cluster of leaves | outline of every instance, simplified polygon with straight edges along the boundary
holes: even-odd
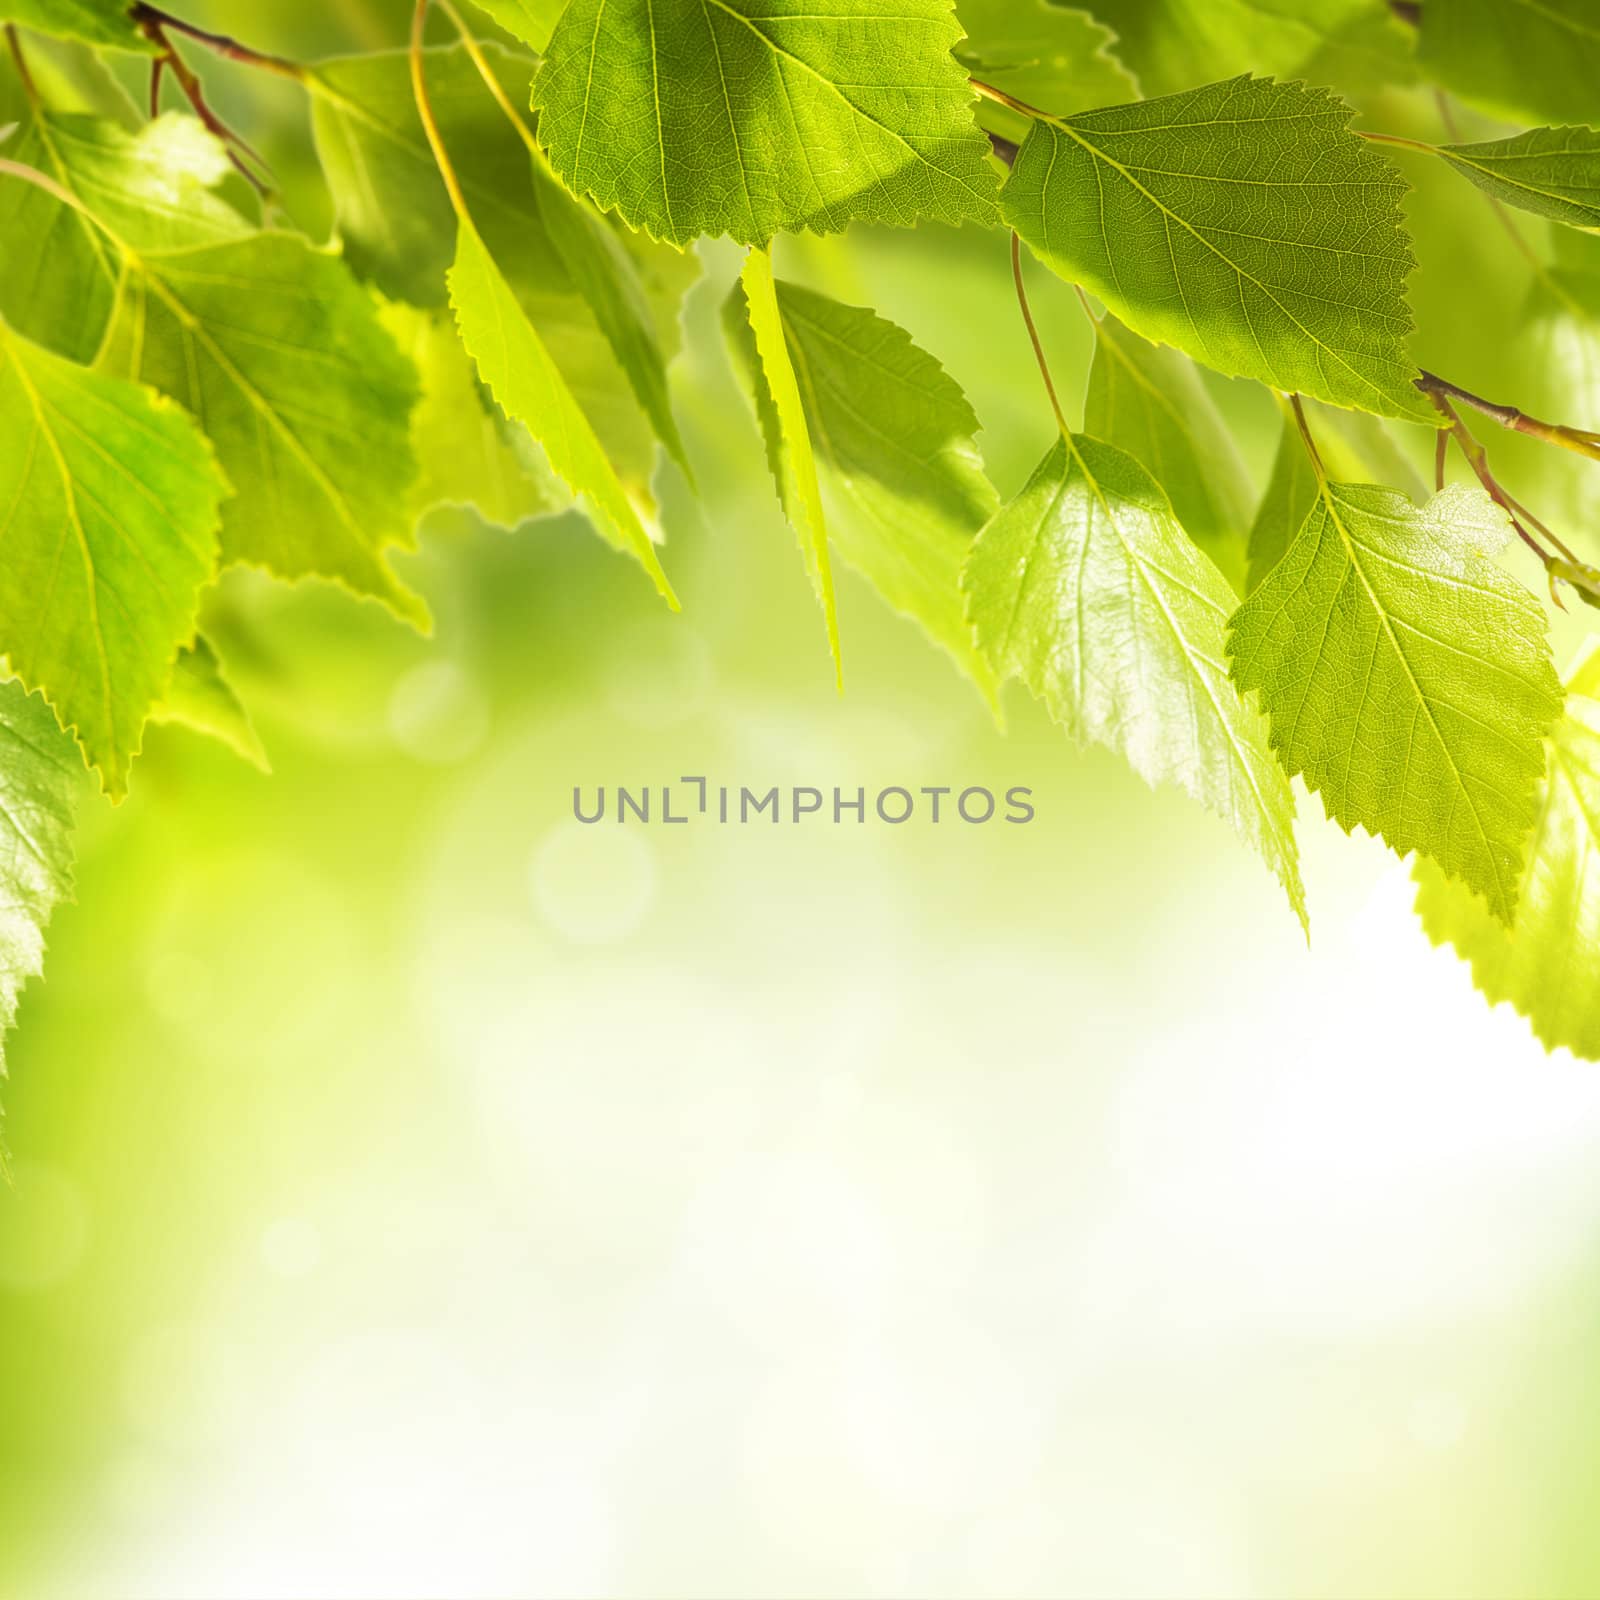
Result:
[[[692,479],[667,384],[697,238],[725,235],[748,249],[723,318],[842,678],[831,561],[840,556],[944,650],[991,704],[1016,676],[1072,735],[1109,744],[1151,783],[1178,783],[1262,854],[1304,922],[1291,778],[1300,776],[1333,817],[1417,856],[1425,926],[1466,954],[1487,994],[1517,1002],[1546,1041],[1600,1055],[1600,872],[1589,872],[1600,809],[1600,687],[1591,668],[1561,687],[1540,602],[1496,558],[1514,530],[1580,599],[1600,599],[1600,577],[1501,487],[1456,407],[1581,454],[1600,455],[1596,436],[1489,403],[1413,364],[1397,144],[1436,158],[1504,206],[1579,230],[1600,227],[1600,135],[1587,125],[1600,59],[1588,1],[1273,0],[751,0],[481,0],[454,44],[424,46],[420,3],[411,48],[304,64],[264,55],[134,0],[0,0],[13,57],[0,94],[0,338],[0,792],[0,1025],[40,960],[44,920],[68,887],[74,772],[86,762],[113,801],[124,795],[149,720],[178,720],[260,755],[200,618],[203,593],[230,564],[339,583],[423,627],[427,609],[390,566],[430,505],[464,502],[507,527],[576,503],[675,609],[650,491],[658,450]],[[1020,242],[1082,294],[1096,334],[1079,432],[1044,371],[1061,432],[1018,495],[1002,505],[975,444],[980,419],[938,361],[889,320],[775,277],[774,238],[857,223],[993,228],[1001,293],[1006,231],[1029,335]],[[338,228],[327,246],[279,224],[271,200],[241,205],[235,169],[267,189],[249,144],[215,118],[185,51],[291,79],[303,90]],[[1327,88],[1353,61],[1383,82],[1432,81],[1490,113],[1542,124],[1505,138],[1435,145],[1351,128],[1352,110]],[[1284,399],[1283,443],[1260,505],[1198,367],[1267,385]],[[180,86],[191,112],[141,117],[106,67],[141,57]],[[1440,430],[1439,492],[1426,493],[1384,431],[1389,422]],[[1540,270],[1569,304],[1594,290],[1558,265]],[[1473,482],[1445,486],[1443,446],[1459,444]]]

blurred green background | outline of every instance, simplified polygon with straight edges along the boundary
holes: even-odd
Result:
[[[1275,883],[1219,823],[1098,751],[1078,752],[1015,690],[1004,735],[942,658],[849,577],[840,596],[848,693],[835,697],[821,625],[716,328],[736,254],[710,246],[674,384],[705,506],[669,471],[658,478],[682,618],[571,515],[506,536],[441,513],[404,566],[439,618],[431,642],[332,592],[230,577],[213,610],[231,670],[273,757],[268,778],[193,735],[154,729],[127,805],[86,804],[78,901],[54,921],[48,979],[27,993],[4,1099],[17,1188],[0,1199],[0,1591],[18,1595],[759,1595],[1588,1596],[1600,1591],[1596,1337],[1600,1337],[1600,1077],[1481,1004],[1464,969],[1416,930],[1405,867],[1302,806],[1314,938],[1309,953]],[[968,388],[1001,491],[1017,487],[1052,430],[1011,296],[1003,237],[926,231],[784,244],[778,269],[895,317]],[[1535,410],[1560,375],[1519,329],[1532,269],[1457,180],[1417,167],[1418,360]],[[672,781],[689,772],[736,784],[1032,786],[1032,827],[578,829],[572,786]],[[184,12],[296,57],[400,41],[404,6],[239,0]],[[216,100],[266,148],[302,225],[325,231],[298,90],[196,57]],[[1080,392],[1089,340],[1070,290],[1036,272],[1034,301],[1064,387]],[[1261,390],[1214,383],[1262,482],[1278,415]],[[1517,488],[1560,497],[1582,536],[1586,488],[1569,463],[1505,451]],[[1432,97],[1402,86],[1366,96],[1374,126],[1435,136]],[[1570,379],[1562,415],[1595,426]]]

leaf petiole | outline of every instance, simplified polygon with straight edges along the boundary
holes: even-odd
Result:
[[[1063,436],[1070,441],[1071,435],[1063,413],[1039,334],[1030,307],[1023,277],[1020,236],[1014,231],[1011,237],[1011,255],[1014,285],[1020,309],[1057,424]]]

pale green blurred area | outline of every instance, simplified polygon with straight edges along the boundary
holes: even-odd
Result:
[[[0,1591],[30,1596],[741,1595],[1587,1596],[1600,1588],[1596,1519],[1600,1082],[1593,1067],[1544,1053],[1415,928],[1405,867],[1301,807],[1314,937],[1309,954],[1276,883],[1219,823],[1100,752],[1077,753],[1017,691],[1004,736],[941,657],[851,578],[841,592],[847,695],[834,696],[821,623],[715,330],[736,257],[713,248],[674,382],[706,509],[663,473],[669,562],[686,613],[668,617],[637,570],[569,518],[504,537],[440,516],[407,569],[439,617],[430,642],[329,591],[229,582],[219,639],[274,758],[269,779],[195,738],[155,729],[126,807],[87,804],[78,904],[56,918],[47,983],[28,992],[4,1097],[18,1188],[0,1203]],[[900,319],[970,390],[1003,491],[1043,452],[1051,425],[1011,299],[1001,237],[877,235],[781,249],[779,267]],[[1033,826],[576,827],[571,789],[699,775],[734,784],[1032,786]],[[1514,399],[1520,260],[1467,189],[1418,171],[1419,358]],[[239,4],[210,12],[261,44],[305,53],[404,25],[379,7]],[[292,94],[216,70],[217,98],[259,125],[288,185],[304,131]],[[1067,288],[1033,272],[1037,310],[1065,388],[1082,390],[1087,328]],[[1216,384],[1259,473],[1275,448],[1276,411],[1260,391]],[[1420,94],[1380,104],[1384,127],[1434,132]]]

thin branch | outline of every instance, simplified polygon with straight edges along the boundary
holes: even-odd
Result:
[[[151,26],[164,30],[169,29],[230,60],[297,81],[303,81],[308,74],[304,66],[291,60],[256,50],[228,36],[201,28],[149,4],[137,3],[132,8],[133,19],[148,31]]]
[[[1594,460],[1600,460],[1600,436],[1584,430],[1546,422],[1530,416],[1516,407],[1492,402],[1425,369],[1415,381],[1416,387],[1436,402],[1443,398],[1466,404],[1510,431],[1520,433],[1573,451]]]
[[[170,71],[198,119],[225,147],[230,161],[245,179],[264,197],[270,193],[271,184],[247,164],[245,156],[270,175],[270,166],[249,143],[214,112],[207,101],[199,78],[187,65],[166,35],[163,22],[152,16],[140,21],[141,31],[162,50],[152,74],[151,111],[154,117],[159,107],[160,67]]]
[[[1070,439],[1070,432],[1062,410],[1039,334],[1029,304],[1023,277],[1020,236],[1012,232],[1011,256],[1015,288],[1020,309],[1058,426],[1063,436]]]
[[[37,87],[24,53],[20,37],[14,24],[7,23],[4,30],[9,48],[14,60],[20,81],[30,105],[36,108],[40,102]]]
[[[1430,398],[1435,406],[1450,422],[1449,430],[1462,454],[1492,501],[1504,511],[1513,529],[1548,570],[1554,558],[1537,541],[1517,514],[1518,506],[1497,482],[1490,468],[1485,450],[1468,429],[1445,394],[1432,391]]]

